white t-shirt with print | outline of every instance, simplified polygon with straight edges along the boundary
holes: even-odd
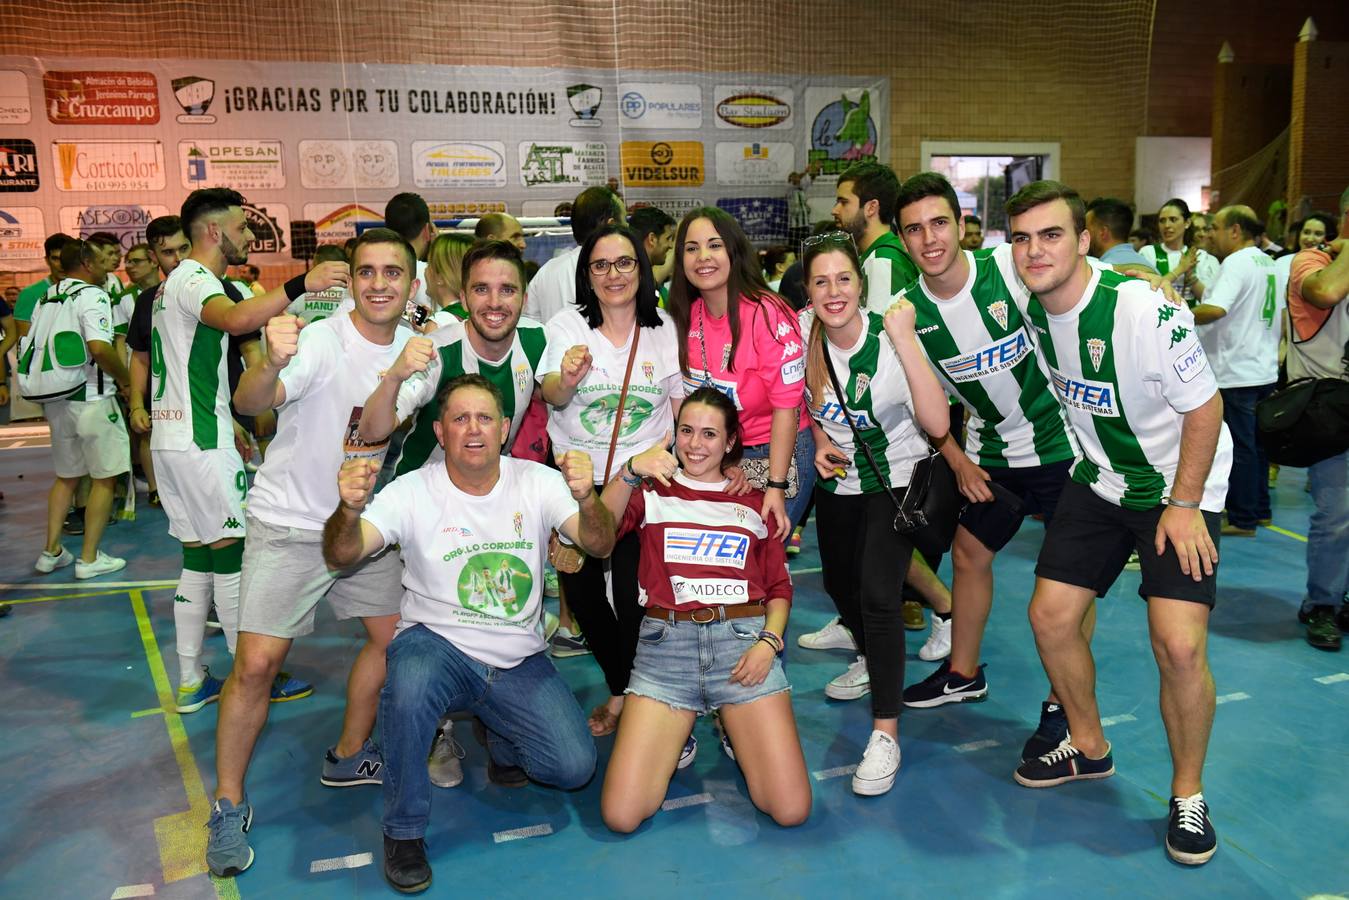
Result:
[[[248,512],[271,525],[319,530],[338,505],[337,475],[344,459],[344,448],[352,422],[358,422],[363,404],[377,386],[382,375],[396,359],[413,331],[398,327],[390,345],[375,344],[361,336],[348,314],[320,320],[300,331],[297,353],[278,376],[287,396],[278,410],[277,431],[249,494]]]
[[[1234,253],[1223,260],[1216,283],[1209,286],[1200,303],[1219,307],[1227,311],[1224,317],[1199,327],[1200,336],[1220,389],[1272,384],[1278,379],[1278,352],[1283,311],[1286,305],[1287,277],[1282,278],[1274,260],[1252,245]]]
[[[597,484],[604,478],[617,407],[631,347],[630,339],[617,348],[600,331],[591,329],[579,311],[567,308],[553,317],[546,326],[547,346],[538,373],[539,380],[548,374],[560,372],[562,358],[572,346],[587,345],[593,361],[570,403],[561,408],[549,407],[548,432],[557,453],[580,449],[591,454]],[[640,338],[610,475],[629,458],[662,439],[673,426],[672,400],[682,399],[686,392],[678,357],[678,340],[675,326],[664,310],[658,310],[662,325],[654,328],[639,327]]]
[[[528,285],[523,315],[547,324],[559,311],[575,309],[575,282],[581,248],[579,245],[554,257],[543,264]]]
[[[385,545],[399,543],[405,567],[404,589],[399,631],[421,623],[479,662],[506,669],[547,648],[537,626],[541,614],[542,584],[549,534],[579,510],[561,474],[539,463],[502,456],[499,481],[487,495],[477,496],[461,492],[450,480],[445,465],[426,465],[394,480],[374,498],[361,517],[378,529]],[[507,578],[515,593],[500,587]]]

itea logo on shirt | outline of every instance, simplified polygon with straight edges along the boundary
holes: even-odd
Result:
[[[1016,332],[1006,337],[989,343],[972,352],[941,360],[940,364],[952,382],[959,383],[975,380],[1012,368],[1029,354],[1029,344],[1024,328],[1019,328]]]
[[[1063,403],[1070,407],[1098,416],[1107,417],[1118,417],[1119,413],[1115,403],[1115,390],[1113,384],[1090,380],[1077,380],[1054,370],[1052,374],[1055,389]]]
[[[670,528],[665,531],[664,560],[671,563],[688,563],[744,569],[750,540],[744,535],[732,532],[697,529]]]
[[[679,604],[692,603],[728,605],[747,603],[749,599],[747,581],[732,579],[689,579],[673,576],[670,580],[675,601]]]

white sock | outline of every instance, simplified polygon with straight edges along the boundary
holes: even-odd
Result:
[[[201,683],[205,673],[201,660],[206,621],[212,598],[212,573],[184,569],[181,574],[173,602],[173,608],[176,638],[176,647],[180,669],[180,687],[191,687]]]
[[[239,624],[239,605],[241,572],[217,573],[213,575],[215,605],[220,624],[224,632],[229,653],[234,656]]]

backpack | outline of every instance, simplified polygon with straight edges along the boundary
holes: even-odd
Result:
[[[31,329],[19,351],[17,377],[19,392],[24,399],[40,404],[68,398],[79,391],[87,382],[86,366],[90,363],[86,342],[81,332],[76,304],[70,301],[81,292],[97,286],[84,284],[67,294],[57,293],[55,287],[39,303],[34,311]]]

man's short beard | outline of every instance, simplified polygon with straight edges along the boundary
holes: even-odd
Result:
[[[220,241],[221,250],[226,260],[229,265],[241,265],[247,262],[248,258],[248,249],[246,245],[243,249],[236,247],[228,237],[222,234]]]
[[[845,221],[841,227],[852,236],[856,245],[860,248],[864,239],[867,225],[865,215],[860,209],[855,217],[850,221]]]

